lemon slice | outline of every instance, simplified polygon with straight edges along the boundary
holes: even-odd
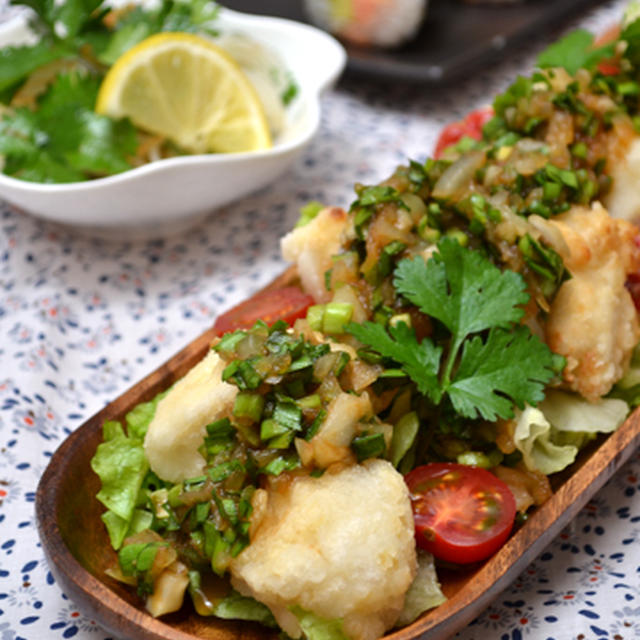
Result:
[[[152,133],[166,137],[186,151],[194,153],[254,151],[269,148],[271,144],[271,136],[262,105],[253,87],[236,62],[224,51],[204,38],[189,34],[166,32],[149,37],[120,57],[107,73],[100,88],[96,104],[96,112],[115,118],[129,117],[135,125]]]

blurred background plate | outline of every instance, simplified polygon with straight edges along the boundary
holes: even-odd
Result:
[[[461,78],[497,58],[504,56],[510,47],[541,37],[552,32],[591,6],[602,3],[602,0],[532,0],[506,4],[471,4],[458,0],[431,0],[427,9],[427,17],[416,38],[398,49],[390,50],[357,47],[346,44],[349,70],[360,74],[383,79],[392,79],[425,84],[442,84]],[[222,0],[221,4],[240,11],[285,17],[308,22],[301,0]]]

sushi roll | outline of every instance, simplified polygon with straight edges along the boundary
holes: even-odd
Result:
[[[376,46],[389,48],[399,46],[415,37],[425,17],[427,8],[427,0],[305,0],[305,8],[311,21],[326,30],[349,42],[363,46]]]

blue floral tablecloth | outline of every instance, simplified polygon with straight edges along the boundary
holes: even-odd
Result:
[[[0,204],[0,640],[72,638],[103,640],[107,635],[66,598],[51,575],[38,539],[34,518],[34,496],[38,480],[56,446],[90,416],[209,327],[216,315],[269,282],[286,267],[279,256],[279,238],[295,223],[299,207],[311,199],[347,206],[353,198],[353,182],[376,183],[408,158],[425,159],[442,125],[489,101],[515,74],[532,68],[535,52],[561,33],[543,34],[535,45],[508,54],[509,59],[450,88],[436,90],[347,78],[324,97],[322,130],[300,163],[276,184],[214,214],[201,225],[169,238],[118,242],[87,238],[38,220]],[[640,451],[632,458],[577,516],[576,520],[457,638],[461,639],[640,639]],[[618,19],[625,3],[611,1],[570,24],[599,31]]]

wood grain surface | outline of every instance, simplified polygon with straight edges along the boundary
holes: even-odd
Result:
[[[103,421],[120,419],[138,403],[149,400],[181,377],[203,357],[215,335],[210,329],[86,422],[69,436],[54,454],[40,481],[36,495],[36,513],[38,529],[50,567],[63,591],[86,614],[116,637],[140,640],[262,640],[278,638],[278,633],[257,624],[200,617],[188,603],[177,613],[158,619],[151,618],[133,589],[108,577],[103,571],[116,560],[100,516],[104,509],[95,497],[100,487],[99,478],[91,471],[90,462],[101,439]],[[539,508],[494,556],[483,563],[458,571],[438,571],[447,602],[424,615],[411,625],[387,635],[394,640],[407,640],[419,637],[425,640],[445,639],[463,628],[506,588],[547,545],[640,445],[640,415],[637,411],[614,433],[600,440],[583,452],[570,472],[555,479],[553,497]],[[295,272],[289,270],[266,288],[282,287],[295,281]]]

